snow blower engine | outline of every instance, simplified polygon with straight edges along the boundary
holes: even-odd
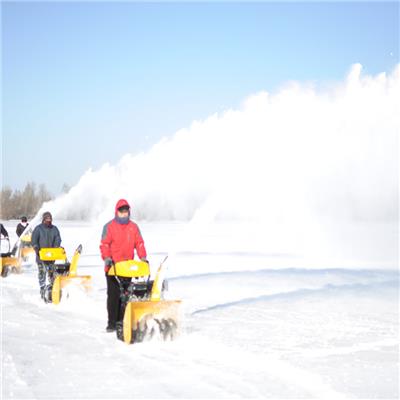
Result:
[[[82,250],[82,245],[79,245],[74,254],[71,263],[69,263],[64,248],[42,248],[39,252],[39,256],[41,265],[49,279],[49,283],[45,287],[42,296],[46,303],[52,302],[57,305],[60,301],[62,296],[62,290],[72,284],[81,287],[86,291],[90,291],[91,275],[77,275],[77,266]]]
[[[117,322],[116,329],[117,338],[128,344],[141,342],[157,338],[164,340],[172,340],[179,334],[179,311],[181,300],[164,300],[164,293],[167,288],[166,282],[163,278],[163,265],[167,257],[166,257],[158,269],[154,281],[150,280],[150,268],[148,263],[143,261],[130,260],[119,262],[113,265],[108,272],[108,275],[115,276],[120,286],[120,312],[121,320]]]

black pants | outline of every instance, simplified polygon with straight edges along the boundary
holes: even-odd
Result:
[[[120,286],[115,276],[108,276],[106,273],[107,287],[107,300],[108,322],[109,326],[115,326],[116,322],[117,322],[123,319],[123,312],[121,309],[120,293],[121,294]],[[123,282],[122,283],[124,287],[128,285],[130,281],[130,279],[123,278]]]
[[[107,285],[107,301],[108,321],[108,325],[114,326],[119,319],[120,299],[120,287],[115,277],[106,275]]]

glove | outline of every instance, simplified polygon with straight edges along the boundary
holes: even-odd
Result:
[[[110,257],[106,257],[104,260],[105,266],[107,267],[111,267],[113,265],[113,261]]]
[[[111,268],[113,264],[113,260],[109,257],[106,257],[104,260],[105,267],[104,268],[106,273],[108,273]]]

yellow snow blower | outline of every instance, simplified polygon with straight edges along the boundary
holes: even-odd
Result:
[[[30,232],[20,237],[20,256],[23,260],[24,261],[28,261],[31,255],[34,255],[35,253],[31,243],[31,232]]]
[[[71,262],[69,264],[64,248],[42,248],[39,252],[39,257],[42,264],[48,274],[50,283],[45,287],[44,296],[43,295],[45,302],[51,302],[57,305],[60,301],[62,296],[62,290],[71,284],[76,285],[82,288],[86,291],[89,291],[91,286],[91,275],[77,275],[77,266],[82,250],[82,245],[79,245],[75,252]]]
[[[8,242],[8,252],[2,253],[1,254],[0,271],[0,275],[3,277],[7,277],[11,272],[14,273],[21,273],[22,271],[21,259],[19,257],[15,257],[15,255],[10,251],[11,249],[10,242],[8,238],[4,238],[6,239],[1,239]]]
[[[166,282],[163,278],[163,266],[165,259],[158,268],[154,281],[150,281],[150,268],[148,263],[143,261],[129,260],[116,263],[109,270],[108,275],[115,276],[119,284],[121,292],[120,291],[121,308],[120,313],[122,320],[117,323],[117,338],[128,344],[146,341],[158,336],[163,340],[172,340],[179,334],[179,324],[180,300],[164,300],[164,294],[166,287]]]

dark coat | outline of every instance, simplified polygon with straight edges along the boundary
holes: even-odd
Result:
[[[8,237],[9,236],[8,233],[3,224],[0,224],[1,234],[2,235],[5,237]]]
[[[42,248],[53,248],[60,247],[61,243],[61,238],[60,233],[57,227],[53,225],[48,226],[43,223],[35,227],[33,231],[31,241],[32,245],[37,252]]]
[[[16,228],[16,233],[18,237],[20,237],[26,228],[29,224],[28,224],[25,226],[20,223],[19,223]]]

